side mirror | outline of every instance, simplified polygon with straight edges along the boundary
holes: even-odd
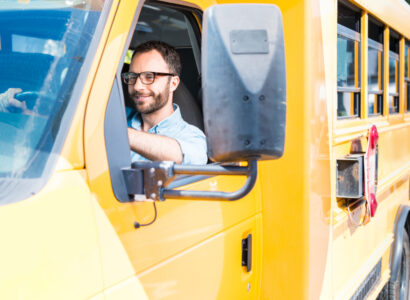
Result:
[[[252,159],[264,160],[269,159],[276,159],[282,156],[284,149],[286,118],[286,77],[284,39],[281,13],[278,7],[274,5],[251,4],[214,5],[205,11],[202,50],[202,57],[203,107],[205,130],[208,138],[208,152],[210,158],[215,161],[240,161]]]
[[[204,120],[210,158],[215,161],[223,162],[248,161],[247,167],[232,165],[214,165],[200,166],[178,165],[173,162],[134,162],[132,168],[123,169],[127,190],[136,199],[140,196],[156,200],[175,199],[232,200],[240,199],[250,192],[256,182],[257,172],[257,160],[276,159],[282,156],[284,149],[286,118],[286,79],[283,28],[280,10],[275,5],[255,4],[232,4],[228,5],[215,5],[205,11],[202,49],[203,91],[203,100]],[[169,188],[170,184],[178,174],[204,175],[246,175],[247,180],[243,187],[233,192],[177,190]]]

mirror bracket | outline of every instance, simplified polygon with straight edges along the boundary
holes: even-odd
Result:
[[[257,159],[250,159],[246,167],[231,165],[207,165],[203,166],[187,165],[180,165],[170,161],[160,162],[134,162],[131,168],[123,169],[123,175],[127,184],[128,194],[145,194],[146,199],[151,199],[157,201],[163,201],[167,198],[177,199],[220,200],[225,200],[232,201],[240,199],[249,193],[252,189],[256,181],[257,175]],[[211,191],[181,190],[170,189],[166,187],[175,179],[176,175],[237,175],[248,176],[245,184],[239,189],[233,192]],[[141,190],[144,186],[145,191]]]

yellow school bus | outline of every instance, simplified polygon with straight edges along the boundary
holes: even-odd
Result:
[[[240,1],[183,0],[79,0],[63,1],[5,0],[0,3],[0,138],[0,299],[406,299],[410,299],[410,56],[410,5],[402,0],[282,0],[245,4]],[[175,95],[185,120],[205,130],[208,140],[210,163],[205,166],[187,166],[166,162],[131,162],[126,119],[128,96],[121,80],[121,73],[127,70],[133,48],[148,40],[160,40],[175,46],[182,60],[181,85]]]

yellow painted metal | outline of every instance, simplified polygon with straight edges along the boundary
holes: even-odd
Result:
[[[99,235],[101,242],[106,247],[101,247],[102,262],[105,288],[112,288],[134,274],[138,274],[152,268],[158,268],[162,277],[175,278],[174,272],[166,268],[160,268],[162,262],[175,256],[179,256],[181,263],[189,269],[191,256],[180,254],[200,243],[257,214],[261,212],[261,205],[255,196],[259,194],[258,186],[248,197],[237,202],[177,201],[168,200],[163,203],[158,203],[158,220],[151,226],[135,230],[132,224],[136,221],[144,223],[152,219],[153,213],[152,203],[120,203],[115,198],[111,189],[107,190],[111,185],[105,153],[104,128],[104,113],[111,85],[106,83],[112,82],[114,77],[113,66],[118,66],[133,16],[129,11],[135,11],[137,5],[123,1],[118,8],[116,18],[122,21],[113,24],[104,53],[99,65],[99,69],[90,94],[85,121],[84,139],[85,145],[85,157],[90,187],[104,213],[98,212],[97,217],[97,224],[101,222]],[[230,190],[236,189],[243,184],[244,178],[215,177],[192,185],[188,188],[211,190],[213,189]],[[255,271],[251,274],[252,282],[255,287],[260,285],[260,275],[255,266]],[[207,283],[203,282],[196,287],[196,293],[206,293]],[[260,239],[255,239],[253,245],[255,253],[260,253]],[[241,238],[236,243],[229,246],[241,252]],[[219,285],[224,285],[232,281],[232,276],[227,275]],[[225,249],[217,255],[223,256],[231,255],[229,249]],[[202,252],[193,258],[198,261],[204,260]],[[120,257],[119,265],[113,257]],[[253,228],[244,228],[244,234]],[[240,260],[236,261],[240,267]]]
[[[105,112],[113,81],[126,46],[127,37],[135,15],[139,13],[142,3],[131,0],[116,0],[113,4],[70,130],[54,174],[41,192],[28,200],[0,207],[0,226],[11,230],[2,230],[0,235],[4,245],[0,265],[7,270],[0,281],[0,299],[30,298],[35,299],[80,299],[90,297],[97,299],[349,299],[376,263],[382,258],[382,279],[373,293],[374,297],[389,277],[389,258],[397,209],[400,204],[409,204],[410,148],[410,120],[404,116],[402,107],[399,115],[388,116],[388,27],[385,31],[384,105],[385,115],[367,118],[367,25],[363,26],[361,49],[356,49],[361,55],[362,118],[337,121],[336,113],[337,49],[337,0],[279,0],[274,2],[282,10],[285,38],[287,78],[287,118],[285,152],[283,157],[276,161],[259,162],[258,180],[254,189],[248,196],[236,202],[167,200],[158,204],[158,219],[153,225],[136,230],[133,226],[134,221],[145,223],[153,218],[153,203],[120,203],[113,194],[105,149],[104,126]],[[367,147],[366,133],[371,123],[379,128],[379,185],[377,195],[379,206],[375,217],[367,226],[355,227],[350,223],[344,202],[336,200],[336,159]],[[409,39],[410,33],[409,14],[400,0],[382,1],[363,1],[351,2],[362,9],[364,23],[371,14]],[[187,185],[185,189],[233,191],[243,184],[245,178],[218,176]],[[241,265],[241,242],[250,232],[253,236],[252,271],[248,274]],[[204,9],[217,2],[192,0],[188,2],[172,1],[176,4]],[[217,3],[237,3],[242,1],[228,0]],[[401,55],[401,71],[405,64]]]
[[[0,210],[0,238],[2,242],[0,264],[3,271],[0,274],[0,299],[84,299],[92,296],[102,290],[102,276],[98,243],[92,201],[86,178],[86,172],[82,170],[57,173],[53,175],[44,189],[38,194],[29,199],[11,204],[2,206]]]
[[[259,299],[260,287],[261,253],[258,246],[261,242],[261,215],[259,214],[253,217],[225,230],[198,244],[164,261],[159,265],[149,269],[139,275],[141,282],[144,286],[150,299],[250,299]],[[252,253],[252,267],[251,272],[247,272],[245,267],[241,267],[241,248],[237,246],[239,241],[247,236],[252,233],[252,240],[254,247]],[[195,264],[195,268],[181,267]]]
[[[332,246],[331,250],[333,258],[331,266],[333,297],[337,299],[349,299],[370,271],[378,261],[382,258],[382,279],[374,290],[380,291],[390,275],[389,264],[390,247],[393,241],[393,227],[399,205],[402,204],[409,205],[410,150],[409,152],[410,123],[405,121],[403,114],[389,115],[388,108],[388,80],[389,26],[407,37],[409,33],[408,22],[404,21],[403,13],[408,15],[408,8],[404,8],[399,12],[393,12],[392,7],[401,7],[402,3],[393,3],[389,9],[382,1],[367,2],[359,1],[353,3],[363,10],[365,15],[370,14],[385,22],[387,26],[384,33],[384,116],[374,117],[367,117],[363,113],[361,119],[349,120],[334,120],[332,136],[333,144],[331,156],[335,159],[355,151],[366,150],[367,144],[366,134],[370,124],[376,124],[379,131],[379,154],[378,177],[379,181],[377,195],[379,205],[375,217],[366,226],[356,227],[349,221],[346,208],[343,201],[337,201],[332,195]],[[367,52],[362,52],[363,60],[362,64],[363,80],[363,88],[367,89]],[[366,101],[362,101],[363,109],[366,110],[368,106]],[[336,181],[335,176],[336,172],[332,170],[332,182]],[[366,24],[361,25],[362,30],[368,31]],[[328,67],[329,73],[337,70]],[[373,292],[371,298],[375,298],[377,293]],[[364,42],[363,51],[368,47]],[[367,34],[362,34],[362,41]],[[404,81],[400,78],[402,87]],[[335,83],[335,74],[332,77]],[[334,104],[337,100],[331,100]]]

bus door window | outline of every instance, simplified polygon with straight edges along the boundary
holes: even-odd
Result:
[[[369,16],[368,31],[368,112],[369,116],[383,115],[383,95],[384,83],[383,81],[384,67],[383,60],[384,62],[383,39],[384,28],[385,27]]]
[[[389,82],[388,95],[389,113],[394,114],[399,113],[400,109],[399,92],[399,46],[400,38],[398,34],[390,30],[390,35],[389,68]]]
[[[125,105],[125,111],[128,116],[135,113],[135,108],[128,91],[128,86],[120,77],[122,73],[128,72],[134,49],[139,45],[148,41],[162,41],[174,47],[180,56],[182,67],[179,85],[173,96],[173,102],[178,105],[183,119],[188,123],[204,130],[201,99],[200,64],[200,32],[201,12],[191,8],[167,4],[148,3],[141,8],[137,23],[130,39],[130,46],[124,51],[125,58],[117,73],[117,77],[114,83],[113,91],[119,88],[117,92],[112,93],[110,99],[119,105],[121,100]],[[121,171],[119,166],[129,165],[127,152],[131,158],[130,147],[125,152],[126,143],[118,132],[122,128],[117,128],[116,134],[105,133],[108,161],[114,193],[119,201],[124,202],[128,201],[128,195],[124,194],[124,184],[117,180]],[[107,113],[105,118],[106,128],[115,127],[120,116]],[[186,175],[173,182],[187,184],[186,180],[194,181],[199,180],[193,175],[188,179]],[[127,158],[119,162],[119,156],[127,156]],[[120,150],[117,145],[124,145]],[[123,99],[117,101],[115,97]]]
[[[337,118],[350,117],[360,117],[360,94],[361,90],[360,73],[360,66],[361,62],[360,53],[361,38],[360,34],[361,28],[360,23],[361,13],[339,2],[338,5],[338,21],[337,52]]]
[[[203,126],[200,91],[200,33],[196,19],[197,13],[186,8],[172,6],[153,4],[146,5],[142,8],[141,13],[132,38],[123,70],[128,69],[133,50],[139,45],[147,41],[154,40],[162,41],[176,48],[181,60],[182,68],[180,85],[174,95],[174,103],[178,104],[181,110],[181,114],[185,121],[203,130]],[[128,107],[130,103],[126,87],[124,87],[125,102]]]

